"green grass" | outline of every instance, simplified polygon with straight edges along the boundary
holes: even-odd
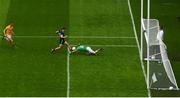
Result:
[[[180,59],[180,55],[179,53],[180,47],[179,45],[180,41],[178,38],[180,30],[179,31],[180,24],[180,20],[178,20],[178,18],[180,15],[180,13],[178,13],[180,8],[179,4],[180,2],[179,0],[151,0],[151,18],[154,18],[159,20],[161,25],[164,27],[164,33],[165,31],[164,40],[168,48],[168,52],[169,58],[172,64],[172,66],[177,82],[178,86],[180,83],[180,74],[178,68],[179,70]],[[133,9],[133,13],[135,17],[135,21],[137,28],[138,32],[140,32],[140,0],[132,0],[131,3]],[[152,96],[180,96],[180,91],[158,91],[154,90],[156,91],[152,91]],[[146,0],[145,1],[144,7],[147,7],[146,4],[147,3]],[[140,35],[140,34],[141,33],[137,34]],[[144,15],[146,16],[145,13]]]
[[[15,39],[18,44],[18,48],[16,49],[12,49],[8,46],[4,44],[3,43],[3,48],[0,49],[1,53],[1,60],[0,58],[1,66],[1,74],[0,78],[1,82],[0,88],[0,95],[3,96],[66,96],[66,59],[66,55],[61,53],[61,55],[51,55],[49,51],[50,46],[53,47],[53,43],[52,45],[44,44],[42,44],[43,42],[52,43],[56,40],[48,39],[32,39],[24,41],[24,39]]]
[[[115,48],[109,47],[104,49],[99,55],[95,57],[91,57],[84,55],[74,55],[70,56],[71,76],[71,95],[74,96],[134,96],[147,96],[147,92],[143,76],[140,65],[138,53],[138,48]],[[123,36],[134,37],[128,7],[126,0],[114,0],[116,1],[102,0],[70,0],[70,15],[70,36],[112,36],[121,37]],[[75,39],[70,39],[70,42],[74,44],[80,43],[85,44],[90,44],[88,45],[94,44],[111,45],[115,44],[116,45],[124,45],[122,44],[131,45],[136,45],[135,39]],[[100,47],[98,47],[92,47],[96,49]]]
[[[0,59],[1,65],[0,63],[1,68],[0,83],[1,81],[0,90],[0,96],[66,96],[66,86],[67,82],[66,65],[66,50],[62,50],[60,54],[51,55],[49,51],[58,44],[56,39],[41,39],[15,38],[17,45],[18,49],[12,49],[5,41],[1,42],[0,50],[1,54]],[[14,31],[16,35],[23,35],[27,36],[29,35],[33,36],[42,35],[54,35],[56,30],[58,26],[62,26],[63,25],[68,26],[69,21],[68,16],[69,16],[68,9],[68,1],[64,0],[31,0],[27,1],[21,0],[11,0],[9,9],[7,15],[3,15],[8,17],[6,19],[6,24],[12,22],[16,25]],[[58,13],[57,11],[62,12]],[[8,3],[10,2],[5,2]]]
[[[0,4],[1,12],[4,15],[0,19],[4,21],[1,25],[1,31],[5,24],[13,22],[15,25],[15,34],[19,36],[23,35],[26,36],[38,36],[42,35],[49,36],[55,35],[55,31],[60,26],[64,26],[68,28],[67,35],[72,36],[87,36],[134,37],[131,20],[128,7],[127,0],[54,0],[11,0]],[[11,48],[6,41],[0,41],[0,96],[43,96],[61,96],[65,97],[67,92],[67,51],[65,48],[53,55],[49,51],[58,44],[56,38],[24,38],[14,37],[18,47],[15,49]],[[108,97],[112,96],[116,97],[123,96],[136,96],[147,97],[147,91],[144,78],[140,64],[138,51],[137,47],[130,48],[126,47],[101,47],[104,49],[96,56],[89,56],[81,54],[74,54],[70,55],[70,96],[79,97]],[[127,39],[88,39],[80,38],[78,39],[68,39],[71,44],[77,44],[79,43],[89,45],[136,45],[136,41],[135,38]],[[101,48],[99,47],[91,47],[94,49]]]
[[[8,11],[10,2],[10,0],[0,0],[0,7],[1,5],[0,10],[0,14],[1,12],[0,17],[1,20],[0,25],[0,31],[4,30],[3,29],[4,24],[5,24]]]
[[[178,18],[180,15],[180,14],[176,12],[179,12],[180,7],[179,5],[180,1],[178,0],[174,0],[170,1],[166,0],[161,0],[157,2],[154,0],[152,2],[153,5],[154,3],[152,10],[152,17],[156,18],[160,20],[160,23],[163,27],[164,25],[165,39],[165,43],[167,44],[169,57],[170,58],[177,82],[178,86],[180,83],[180,74],[178,70],[176,69],[179,69],[180,57],[179,51],[180,47],[180,46],[177,45],[180,43],[180,40],[176,39],[177,35],[178,36],[180,35],[176,32],[180,32],[179,28],[180,26],[180,20],[179,22]],[[166,91],[162,91],[157,93],[155,91],[154,95],[157,96],[180,96],[180,91]],[[157,7],[156,8],[156,9],[153,8]],[[157,13],[158,12],[160,13]]]
[[[134,62],[138,62],[137,54],[137,50],[131,51],[134,49],[120,48],[112,48],[114,49],[108,48],[104,48],[105,53],[99,55],[95,57],[89,57],[85,55],[73,55],[70,57],[71,71],[71,80],[72,84],[71,87],[72,91],[71,92],[72,96],[146,96],[145,84],[140,81],[144,81],[141,71],[133,71],[135,70],[139,70],[140,68],[139,66],[135,66],[137,63]],[[133,55],[134,56],[129,57],[129,53]],[[124,54],[117,53],[120,51],[124,52],[122,53]],[[127,58],[131,59],[132,61],[131,63]],[[112,51],[117,54],[112,54],[112,52],[110,51]],[[112,59],[108,58],[110,57],[114,59]],[[131,52],[126,52],[129,51]],[[138,86],[141,85],[143,86]]]

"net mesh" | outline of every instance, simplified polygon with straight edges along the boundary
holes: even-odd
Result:
[[[145,47],[143,49],[144,53],[144,57],[148,58],[147,57],[147,49],[145,48],[149,48],[149,59],[145,59],[148,60],[149,60],[149,77],[150,77],[149,81],[149,85],[151,89],[173,90],[177,90],[179,89],[177,85],[176,81],[171,65],[170,61],[169,61],[166,49],[166,47],[162,40],[157,40],[157,36],[159,31],[159,21],[155,19],[150,19],[149,22],[149,28],[147,25],[148,20],[147,19],[143,19],[143,21],[142,25],[144,30],[144,34],[146,43]],[[148,31],[149,29],[149,37],[148,34],[147,29]],[[146,45],[149,44],[149,46]]]

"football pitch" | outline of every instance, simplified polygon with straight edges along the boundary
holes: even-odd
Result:
[[[147,89],[143,71],[139,56],[139,50],[136,33],[134,30],[134,24],[130,5],[128,5],[128,0],[0,0],[0,31],[2,32],[5,25],[11,23],[15,24],[14,29],[15,35],[14,39],[17,45],[17,48],[12,48],[5,40],[0,40],[0,96],[19,97],[19,96],[26,97],[94,97],[147,97],[149,92]],[[69,54],[65,47],[54,54],[50,54],[50,50],[58,45],[58,39],[54,31],[63,26],[67,27],[66,35],[68,35],[68,42],[72,45],[82,44],[90,46],[94,49],[104,48],[95,56],[90,56],[83,54]]]

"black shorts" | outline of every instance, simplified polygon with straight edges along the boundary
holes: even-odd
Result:
[[[59,44],[64,45],[65,44],[65,40],[64,39],[60,39],[59,42]]]

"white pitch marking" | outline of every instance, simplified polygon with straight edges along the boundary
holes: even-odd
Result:
[[[135,39],[135,37],[121,36],[123,37],[109,36],[69,36],[69,38],[76,39],[80,38],[89,39]],[[19,36],[15,36],[13,37],[20,38],[55,38],[59,36],[25,36],[21,35],[23,36],[20,35]],[[0,37],[2,37],[1,35]]]
[[[110,36],[71,36],[68,38],[85,38],[89,39],[87,38],[92,39],[135,39],[135,37],[124,37],[126,36],[122,37]]]
[[[136,48],[138,46],[136,45],[89,45],[87,46],[100,47],[120,47],[124,48],[122,47],[127,48],[125,47],[130,48]],[[71,46],[75,46],[77,45],[73,45]]]
[[[130,2],[130,0],[127,0],[129,9],[129,12],[130,14],[133,27],[134,33],[136,39],[137,45],[139,52],[139,56],[141,54],[140,45],[138,40],[137,33],[135,25],[134,16],[133,18],[132,10]],[[139,61],[141,61],[141,65],[143,72],[145,80],[146,81],[146,76],[144,65],[142,60]],[[147,87],[148,93],[148,97],[151,97],[151,93],[149,89]],[[147,81],[146,84],[147,85],[150,85],[148,84],[147,83]],[[141,55],[140,58],[141,60]]]
[[[70,94],[70,56],[68,51],[67,53],[67,98],[69,98]]]

